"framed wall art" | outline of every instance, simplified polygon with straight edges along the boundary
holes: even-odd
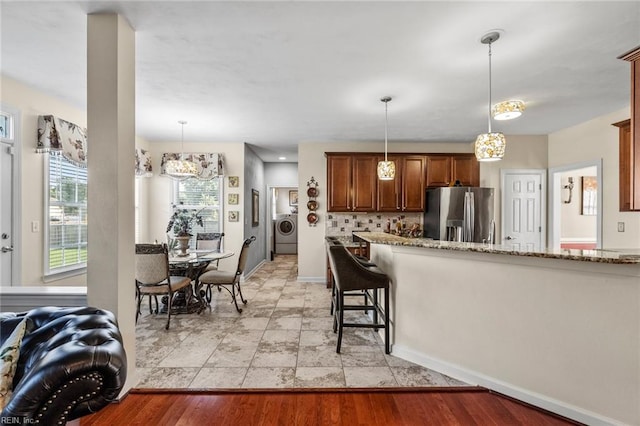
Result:
[[[228,214],[228,218],[229,222],[238,222],[239,220],[239,211],[229,211]]]
[[[256,227],[259,226],[259,191],[255,189],[252,189],[252,227]]]
[[[239,187],[239,177],[237,176],[229,176],[228,181],[228,186],[231,188],[235,188]]]
[[[597,215],[597,180],[596,176],[581,176],[581,215]]]
[[[298,191],[296,190],[290,190],[289,193],[289,205],[292,206],[297,206],[298,204]]]
[[[235,193],[232,193],[228,194],[228,204],[231,205],[238,205],[239,203],[239,194]]]

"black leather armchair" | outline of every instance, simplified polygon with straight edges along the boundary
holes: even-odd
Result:
[[[27,329],[21,345],[17,368],[13,383],[13,396],[0,415],[0,424],[42,424],[47,425],[64,424],[68,421],[97,411],[116,399],[125,384],[127,360],[116,319],[111,312],[91,307],[69,308],[45,307],[18,314],[11,318],[4,319],[0,324],[2,338],[6,338],[24,317],[28,318]]]

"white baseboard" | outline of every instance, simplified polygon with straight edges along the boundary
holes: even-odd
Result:
[[[251,271],[247,272],[245,271],[243,274],[242,281],[244,281],[248,279],[265,263],[267,262],[264,259],[256,265]]]
[[[398,357],[444,374],[467,383],[484,387],[551,412],[588,425],[622,425],[622,422],[546,396],[502,381],[468,369],[416,352],[400,345],[393,344],[392,354]]]
[[[566,238],[561,238],[560,241],[562,243],[596,243],[597,241],[596,239],[592,238],[571,237],[564,237]]]
[[[326,277],[311,277],[297,276],[297,282],[302,282],[321,283],[326,283]]]

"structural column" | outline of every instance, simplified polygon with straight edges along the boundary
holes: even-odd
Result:
[[[88,146],[87,152],[88,172],[88,243],[87,294],[89,305],[110,310],[117,316],[128,359],[128,375],[125,391],[137,383],[135,368],[135,319],[134,282],[135,226],[134,185],[135,127],[135,33],[126,20],[117,14],[90,14],[87,23],[87,112]]]

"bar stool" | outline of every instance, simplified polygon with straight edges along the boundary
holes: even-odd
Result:
[[[338,333],[336,353],[340,353],[342,337],[344,327],[357,327],[378,329],[385,328],[385,353],[390,354],[389,323],[388,313],[389,309],[389,277],[381,270],[375,266],[366,266],[360,262],[343,246],[329,245],[328,250],[329,259],[335,288],[333,303],[335,307],[334,314],[334,332]],[[344,323],[344,312],[353,310],[374,311],[374,322],[365,324],[351,323]],[[345,295],[361,289],[368,295],[371,290],[374,296],[369,298],[372,304],[358,305],[345,305]],[[384,310],[378,303],[377,293],[381,288],[384,292]]]

